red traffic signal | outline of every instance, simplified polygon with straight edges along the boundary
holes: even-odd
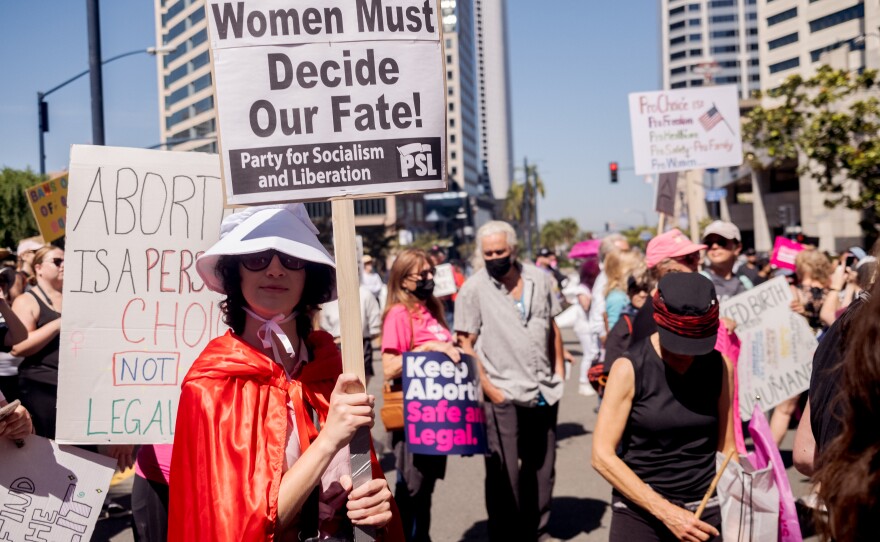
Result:
[[[610,183],[618,183],[618,162],[609,162]]]

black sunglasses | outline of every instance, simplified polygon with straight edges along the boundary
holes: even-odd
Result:
[[[253,254],[247,254],[239,256],[239,262],[248,270],[254,272],[261,271],[267,268],[272,261],[273,257],[278,256],[280,262],[283,267],[291,271],[302,270],[306,264],[304,260],[273,250],[269,250]]]
[[[50,260],[56,267],[60,267],[64,262],[64,259],[62,258],[53,258]]]
[[[433,267],[418,273],[410,273],[409,276],[417,276],[423,280],[427,280],[429,276],[434,276],[436,273],[436,269]]]
[[[726,248],[733,244],[733,241],[720,236],[710,236],[704,239],[704,244],[709,248],[716,244],[722,248]]]

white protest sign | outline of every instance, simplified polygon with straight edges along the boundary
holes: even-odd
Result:
[[[217,155],[75,145],[71,152],[59,379],[57,441],[71,443],[172,443],[181,381],[196,357],[211,339],[225,331],[218,303],[222,298],[206,288],[195,270],[195,258],[217,241],[223,213],[223,200]]]
[[[452,265],[447,263],[444,263],[436,266],[434,274],[434,289],[433,293],[435,297],[442,297],[451,295],[456,293],[457,291]]]
[[[756,402],[765,411],[808,389],[810,381],[813,354],[817,345],[817,341],[805,319],[789,309],[793,294],[784,277],[778,277],[721,303],[721,316],[736,321],[736,333],[742,343],[737,372],[740,417],[745,421],[750,419]]]
[[[0,540],[37,540],[49,542],[87,541],[91,539],[115,469],[115,459],[67,446],[60,446],[48,439],[32,435],[25,438],[25,445],[20,449],[10,439],[0,438]]]
[[[717,168],[740,165],[743,161],[737,86],[733,85],[637,93],[629,94],[631,129],[636,175],[644,175],[698,169]]]
[[[210,0],[206,8],[210,30],[221,146],[227,199],[230,204],[250,204],[445,188],[446,170],[445,131],[445,67],[442,50],[437,4],[429,0],[284,0],[236,1]]]

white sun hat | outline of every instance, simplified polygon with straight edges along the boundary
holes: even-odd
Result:
[[[200,276],[210,290],[224,294],[222,278],[217,267],[220,257],[258,253],[270,249],[311,262],[328,266],[335,270],[335,263],[333,259],[317,238],[318,230],[311,221],[303,204],[297,203],[249,207],[226,217],[222,222],[219,241],[197,259],[196,268]],[[337,293],[335,287],[328,297],[320,303],[336,299]]]

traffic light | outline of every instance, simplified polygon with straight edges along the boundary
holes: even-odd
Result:
[[[41,100],[39,103],[39,130],[42,132],[49,132],[49,126],[48,103]]]
[[[610,183],[618,183],[618,162],[609,162]]]

